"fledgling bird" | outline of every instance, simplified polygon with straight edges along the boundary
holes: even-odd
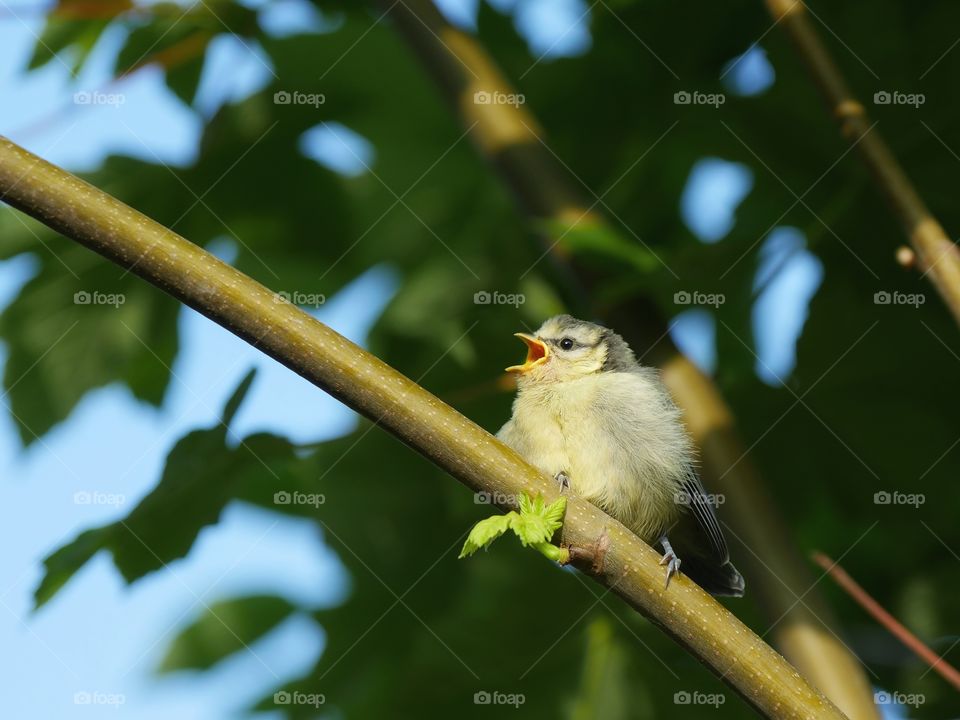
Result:
[[[506,369],[516,374],[518,390],[512,416],[496,436],[537,467],[623,523],[648,544],[662,544],[667,586],[683,562],[683,572],[709,593],[742,597],[745,585],[742,577],[730,561],[728,549],[712,505],[694,469],[692,443],[681,421],[681,413],[667,393],[656,370],[641,366],[625,341],[610,329],[563,314],[547,320],[534,334],[516,333],[527,346],[526,362]]]

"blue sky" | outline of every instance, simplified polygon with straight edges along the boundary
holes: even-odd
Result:
[[[189,558],[126,588],[106,554],[93,559],[42,611],[31,615],[32,593],[41,576],[41,558],[82,530],[123,516],[156,484],[167,451],[186,431],[213,423],[227,397],[250,367],[258,367],[258,378],[235,422],[237,435],[269,429],[303,442],[341,435],[355,425],[354,415],[328,396],[193,311],[182,310],[179,323],[181,346],[168,395],[160,411],[136,402],[125,389],[114,385],[89,394],[68,420],[28,450],[21,453],[11,417],[0,414],[0,523],[10,538],[0,559],[0,676],[5,678],[8,717],[118,717],[117,708],[108,704],[76,705],[75,694],[86,693],[105,702],[123,701],[120,716],[142,718],[209,718],[235,714],[277,685],[312,667],[323,647],[323,632],[306,617],[293,617],[276,632],[203,677],[184,674],[158,680],[153,671],[177,631],[217,600],[248,593],[279,593],[309,606],[341,601],[346,579],[337,558],[317,543],[313,524],[239,504],[230,506],[215,529],[204,531]],[[176,166],[192,162],[202,122],[198,114],[182,105],[164,86],[161,74],[148,70],[122,82],[123,106],[76,106],[72,93],[105,87],[111,58],[123,40],[122,33],[109,32],[75,82],[58,61],[27,77],[20,75],[39,29],[38,13],[0,19],[2,132],[39,154],[72,170],[94,169],[107,153],[123,153]],[[222,103],[241,98],[269,81],[269,68],[237,40],[217,39],[196,105],[204,116]],[[395,281],[388,270],[376,267],[322,307],[316,317],[360,343],[392,292]],[[0,264],[0,304],[6,305],[35,269],[28,256]],[[271,27],[280,34],[307,16],[301,3],[290,3],[287,18],[272,14]],[[97,492],[124,497],[121,505],[76,505],[76,492]],[[222,256],[232,254],[228,241],[219,247]],[[222,358],[231,358],[227,372],[222,368]]]
[[[41,575],[39,559],[83,529],[124,516],[157,481],[166,452],[189,429],[211,424],[237,383],[252,366],[260,369],[255,385],[235,423],[239,435],[266,428],[305,442],[347,433],[355,416],[329,397],[194,312],[183,309],[179,323],[181,347],[168,397],[160,410],[136,402],[124,388],[113,386],[89,394],[68,420],[22,453],[9,415],[0,412],[0,524],[8,533],[0,558],[0,676],[9,682],[4,705],[11,717],[117,717],[116,707],[74,705],[76,692],[124,696],[123,718],[208,718],[229,715],[313,664],[324,646],[322,631],[306,618],[292,618],[280,630],[210,673],[158,679],[152,672],[176,631],[213,601],[242,593],[279,592],[306,604],[331,603],[343,597],[345,577],[336,557],[314,542],[314,526],[263,510],[233,504],[217,527],[204,531],[189,558],[126,588],[106,556],[97,556],[45,609],[31,615],[31,595]],[[262,87],[272,77],[268,62],[257,49],[229,37],[215,41],[195,109],[185,107],[167,90],[158,71],[138,72],[118,86],[128,101],[118,107],[74,104],[73,93],[106,87],[111,58],[124,38],[120,30],[107,34],[76,81],[57,60],[28,76],[21,74],[40,28],[41,12],[20,10],[0,15],[0,131],[43,157],[76,171],[94,169],[107,153],[122,153],[179,166],[192,162],[203,116]],[[777,385],[793,368],[793,345],[823,271],[797,230],[784,228],[765,239],[757,288],[763,288],[754,313],[762,380]],[[735,222],[735,210],[755,182],[748,168],[721,158],[704,158],[692,169],[688,189],[678,203],[678,217],[704,242],[723,242]],[[498,8],[517,7],[516,22],[536,54],[575,54],[589,50],[590,39],[580,0],[496,1]],[[396,278],[387,268],[374,268],[316,312],[317,317],[360,343],[395,288]],[[362,169],[334,136],[339,133],[366,160],[371,149],[342,126],[319,127],[304,136],[302,152],[347,175]],[[716,324],[709,309],[692,309],[678,316],[673,334],[680,346],[708,371],[716,367]],[[776,80],[760,49],[755,49],[725,78],[730,92],[758,94]],[[265,18],[269,30],[280,35],[321,22],[306,2],[291,0],[274,4]],[[0,306],[7,305],[34,269],[30,257],[0,263]],[[124,496],[121,505],[76,505],[74,495],[87,490]],[[469,25],[477,4],[469,0],[443,0],[449,16]],[[219,251],[229,258],[229,241]]]

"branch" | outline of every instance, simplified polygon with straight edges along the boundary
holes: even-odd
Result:
[[[559,496],[556,484],[483,429],[392,368],[250,278],[166,228],[83,181],[0,137],[0,198],[160,288],[253,345],[385,429],[475,491],[486,491],[497,497],[541,494],[550,502]],[[565,543],[587,548],[606,531],[611,543],[599,580],[706,664],[760,713],[771,718],[843,718],[842,714],[753,632],[686,577],[680,576],[664,591],[658,554],[623,526],[586,501],[569,496],[563,534]]]
[[[891,633],[952,685],[955,689],[960,690],[960,672],[931,649],[876,601],[837,563],[823,553],[815,552],[812,556],[814,561],[819,565],[865,610]]]
[[[798,669],[850,716],[858,720],[877,719],[872,690],[861,665],[834,632],[832,614],[815,589],[815,582],[805,561],[784,529],[788,527],[772,501],[737,432],[732,414],[713,382],[676,348],[669,336],[667,323],[656,306],[643,297],[610,308],[588,303],[583,314],[604,318],[636,348],[643,348],[644,359],[658,365],[700,451],[706,483],[731,499],[724,507],[732,532],[750,553],[736,560],[746,566],[750,587],[771,623],[775,643]],[[579,298],[595,298],[602,294],[590,290],[602,286],[594,273],[578,264],[567,242],[573,229],[602,228],[611,236],[620,236],[572,186],[569,173],[547,147],[539,121],[522,105],[475,103],[475,92],[517,94],[480,44],[473,37],[448,24],[430,0],[381,0],[400,32],[414,50],[473,139],[481,154],[492,164],[537,226],[559,228],[554,235],[543,239],[558,268],[569,277]]]
[[[960,324],[960,249],[949,238],[940,224],[929,211],[900,165],[867,116],[864,106],[854,97],[833,59],[820,40],[810,20],[804,0],[764,0],[775,21],[785,28],[823,96],[844,137],[855,142],[857,149],[879,189],[893,209],[917,256],[917,268],[930,279],[956,321]]]

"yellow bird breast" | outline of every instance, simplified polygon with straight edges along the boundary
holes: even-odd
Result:
[[[566,472],[572,490],[625,524],[646,541],[652,542],[674,522],[681,509],[675,499],[689,459],[689,443],[675,416],[664,422],[663,413],[672,409],[664,405],[662,395],[645,376],[633,373],[598,373],[571,381],[524,388],[517,396],[512,417],[498,433],[498,437],[517,451],[529,462],[551,476]]]

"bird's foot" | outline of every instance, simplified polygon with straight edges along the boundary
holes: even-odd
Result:
[[[570,484],[569,477],[565,471],[560,471],[554,475],[554,480],[559,484],[559,489],[561,493],[570,488]]]
[[[668,589],[672,576],[679,573],[681,565],[681,560],[675,553],[666,535],[663,535],[659,540],[665,551],[659,565],[666,565],[666,576],[664,589]]]
[[[589,547],[568,546],[567,550],[569,550],[570,562],[576,563],[582,566],[589,564],[591,573],[595,575],[602,575],[604,571],[605,558],[610,545],[610,539],[605,529],[594,543]]]

